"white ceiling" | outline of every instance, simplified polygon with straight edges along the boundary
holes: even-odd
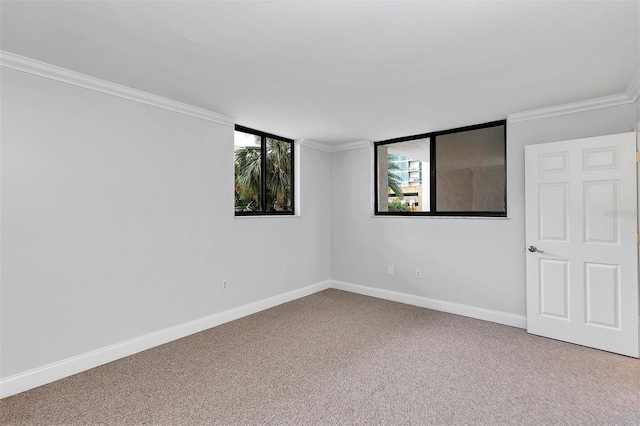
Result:
[[[507,114],[624,93],[640,69],[640,1],[473,1],[355,2],[85,1],[1,1],[0,49],[236,118],[239,124],[291,138],[307,138],[330,144],[358,140],[380,140],[504,119]]]

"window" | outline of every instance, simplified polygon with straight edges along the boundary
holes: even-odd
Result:
[[[236,125],[234,134],[235,204],[235,216],[262,215],[294,215],[294,182],[293,178],[294,164],[294,145],[293,140]]]
[[[376,166],[375,181],[376,192],[375,203],[375,215],[459,216],[506,216],[506,120],[451,130],[399,138],[374,143],[374,153]]]

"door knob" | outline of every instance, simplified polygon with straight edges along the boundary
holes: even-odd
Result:
[[[529,246],[528,249],[528,251],[533,253],[536,252],[544,253],[544,251],[542,250],[537,249],[535,246]]]

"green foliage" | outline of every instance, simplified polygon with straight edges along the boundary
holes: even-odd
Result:
[[[261,177],[261,155],[259,149],[251,148],[243,148],[235,151],[235,162],[234,166],[235,172],[235,212],[260,210],[260,203],[261,191],[260,187]]]
[[[400,186],[402,182],[401,178],[393,171],[399,171],[401,170],[397,163],[392,161],[396,156],[388,154],[388,187],[399,199],[403,199],[404,195]]]
[[[289,143],[272,139],[267,139],[266,174],[266,196],[265,205],[267,211],[287,211],[292,209],[291,198],[291,178],[292,174],[291,147]],[[235,212],[262,211],[262,202],[261,149],[252,147],[247,147],[235,150],[235,160],[234,164],[235,172]],[[257,142],[260,143],[260,137],[256,136]]]
[[[391,212],[408,212],[411,210],[410,209],[409,205],[398,200],[395,200],[388,203],[388,211]]]
[[[291,178],[292,174],[291,161],[291,143],[271,139],[267,139],[267,180],[266,184],[267,200],[266,205],[268,211],[288,211],[292,209],[291,202]]]

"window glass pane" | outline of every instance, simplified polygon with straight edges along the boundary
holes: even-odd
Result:
[[[265,203],[267,211],[292,211],[292,180],[291,143],[275,139],[267,138],[267,153],[266,194],[266,199]]]
[[[378,212],[428,212],[430,208],[430,142],[429,138],[420,139],[377,146],[378,170]]]
[[[235,212],[244,212],[261,211],[262,207],[261,192],[261,137],[253,134],[235,131],[234,135],[235,157],[234,165],[235,169]]]
[[[441,212],[505,212],[504,198],[505,184],[505,152],[504,125],[449,134],[436,137],[436,211]]]

